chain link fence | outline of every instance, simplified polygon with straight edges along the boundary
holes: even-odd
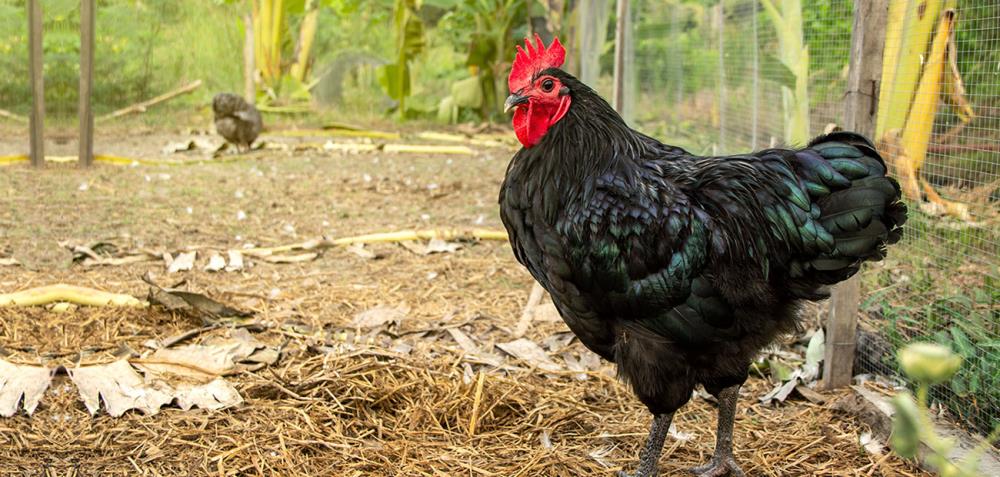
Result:
[[[904,186],[911,211],[904,242],[891,250],[888,259],[864,270],[861,333],[855,372],[897,376],[895,349],[912,340],[931,340],[947,344],[965,357],[965,366],[952,382],[937,388],[935,397],[942,409],[984,434],[997,425],[1000,414],[1000,293],[998,287],[998,201],[1000,193],[1000,2],[891,0],[877,142]],[[824,0],[813,2],[743,0],[669,2],[644,0],[633,2],[633,13],[637,106],[633,116],[640,129],[699,154],[728,154],[786,144],[799,144],[841,122],[850,56],[853,4],[851,0]]]

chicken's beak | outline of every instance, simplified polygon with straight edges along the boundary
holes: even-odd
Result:
[[[526,96],[519,95],[515,93],[508,96],[505,102],[504,107],[504,113],[506,113],[518,106],[518,105],[523,104],[528,102],[530,97],[525,95]]]

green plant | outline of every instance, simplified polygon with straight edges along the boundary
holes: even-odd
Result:
[[[891,443],[894,450],[904,458],[915,458],[922,444],[929,450],[922,456],[925,462],[937,470],[942,477],[980,477],[979,464],[982,455],[1000,435],[1000,426],[962,460],[957,462],[950,460],[949,456],[956,443],[953,439],[942,437],[936,433],[928,408],[928,395],[932,386],[951,380],[962,366],[962,357],[954,353],[947,347],[931,343],[912,343],[899,351],[898,359],[905,374],[918,383],[916,400],[908,393],[901,393],[893,398],[892,403],[895,410]]]
[[[379,81],[387,95],[398,102],[396,109],[400,119],[404,118],[406,113],[406,100],[411,91],[410,62],[423,51],[425,44],[423,21],[418,14],[420,4],[419,0],[396,0],[393,9],[393,30],[395,41],[395,61],[381,67],[379,74]]]
[[[482,119],[492,119],[501,116],[503,100],[506,96],[506,71],[513,57],[519,33],[528,33],[520,28],[527,24],[527,1],[521,0],[438,0],[440,4],[453,7],[454,11],[443,24],[451,31],[451,39],[457,43],[468,45],[468,53],[465,65],[470,72],[469,76],[456,81],[450,87],[450,94],[439,102],[438,115],[439,120],[455,122],[460,108],[469,108],[477,111]]]
[[[804,145],[810,139],[809,112],[809,50],[803,33],[802,10],[801,0],[783,0],[777,5],[771,0],[760,0],[777,33],[780,51],[780,61],[795,77],[794,87],[783,86],[782,94],[785,116],[785,141],[791,144]]]

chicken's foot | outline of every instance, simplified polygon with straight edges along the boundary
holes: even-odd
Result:
[[[635,474],[628,474],[622,471],[618,472],[618,477],[656,477],[658,474],[657,463],[661,454],[665,439],[668,434],[673,415],[673,413],[655,415],[646,444],[640,454],[640,462]]]
[[[717,397],[719,401],[717,436],[715,452],[711,460],[708,464],[690,469],[691,472],[699,477],[744,477],[744,473],[736,462],[733,453],[733,432],[736,406],[739,395],[740,385],[735,385],[722,390]]]

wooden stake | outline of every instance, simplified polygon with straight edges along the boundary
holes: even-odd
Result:
[[[29,54],[31,85],[33,104],[30,119],[30,155],[32,165],[36,167],[44,166],[44,90],[42,36],[42,21],[43,13],[41,0],[28,0],[29,33]]]
[[[95,0],[81,0],[80,19],[81,38],[80,55],[79,102],[79,161],[82,166],[87,167],[93,165],[93,134],[94,120],[91,101],[92,91],[92,77],[94,57],[95,8]]]
[[[888,6],[887,0],[855,0],[851,55],[845,106],[844,128],[870,137],[874,134],[878,109],[879,82],[881,74]],[[860,299],[860,277],[856,275],[850,279],[836,286],[833,291],[830,310],[826,326],[826,345],[824,363],[824,387],[829,390],[851,384],[856,343],[857,317]]]
[[[629,0],[617,0],[616,15],[615,50],[613,102],[613,106],[624,118],[626,80],[625,76],[625,67],[627,43],[630,39],[628,30],[630,10]]]
[[[97,121],[102,121],[119,117],[135,113],[141,113],[146,111],[148,107],[152,106],[191,92],[198,88],[202,85],[202,80],[199,79],[181,87],[148,100],[135,104],[100,117]]]
[[[256,71],[254,43],[254,30],[252,18],[250,14],[244,14],[243,20],[245,31],[245,39],[243,55],[244,57],[244,92],[245,100],[251,104],[256,104],[256,89],[254,76]]]

